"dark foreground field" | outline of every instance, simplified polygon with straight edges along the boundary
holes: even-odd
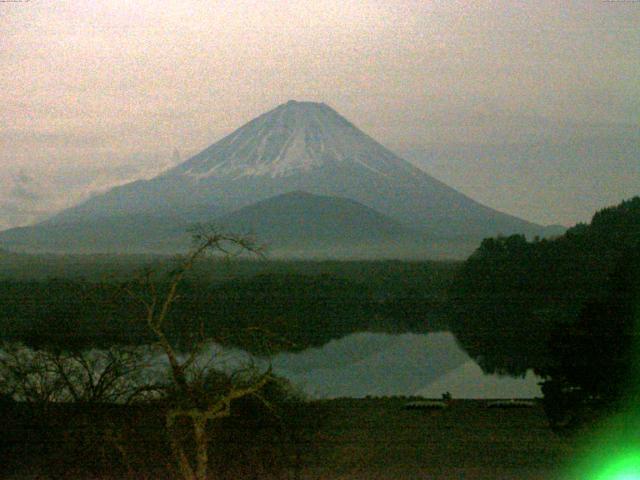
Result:
[[[306,424],[293,428],[296,432],[277,432],[271,422],[248,422],[240,417],[227,423],[227,430],[212,431],[214,453],[210,456],[219,474],[213,478],[364,479],[549,479],[562,478],[559,471],[575,452],[570,439],[558,437],[549,429],[541,407],[525,408],[488,408],[485,401],[455,401],[445,410],[419,411],[403,409],[406,400],[399,398],[385,399],[344,399],[308,403],[298,419]],[[172,478],[169,450],[164,440],[161,417],[153,413],[153,409],[134,407],[102,407],[96,416],[88,416],[67,406],[48,413],[46,428],[33,424],[24,409],[5,411],[3,443],[3,478]],[[128,460],[132,465],[126,465],[120,452],[110,446],[114,436],[129,450]],[[117,434],[123,424],[128,426],[124,435]]]
[[[382,479],[547,479],[559,478],[559,467],[568,459],[572,452],[570,441],[558,437],[549,429],[541,405],[530,408],[488,408],[485,401],[454,401],[448,409],[427,411],[404,410],[405,399],[337,400],[323,403],[330,413],[319,435],[318,450],[314,465],[309,465],[307,478]]]

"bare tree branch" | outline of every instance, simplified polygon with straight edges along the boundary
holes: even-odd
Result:
[[[156,287],[151,271],[146,271],[140,278],[144,279],[136,284],[142,291],[136,291],[131,285],[125,286],[125,293],[144,307],[145,311],[144,323],[156,339],[156,343],[163,352],[169,363],[174,404],[170,405],[166,413],[166,424],[172,450],[182,476],[186,480],[206,480],[208,473],[208,443],[207,426],[210,421],[228,416],[231,412],[231,403],[235,400],[258,393],[273,378],[269,367],[262,375],[232,376],[228,378],[228,386],[217,385],[207,385],[207,379],[216,370],[208,368],[199,372],[194,370],[207,340],[204,334],[204,326],[201,322],[199,339],[191,348],[185,360],[180,359],[167,335],[166,326],[172,307],[179,298],[179,289],[187,274],[192,271],[196,263],[208,254],[221,255],[226,259],[246,254],[262,257],[265,250],[250,237],[228,234],[199,226],[193,233],[194,246],[186,256],[179,258],[177,266],[168,273],[168,285],[162,289]],[[178,421],[182,418],[189,419],[192,427],[192,439],[195,444],[195,452],[193,462],[188,457],[180,435]]]

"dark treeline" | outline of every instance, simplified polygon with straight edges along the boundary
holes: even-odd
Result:
[[[458,264],[427,262],[272,262],[240,261],[229,263],[208,259],[196,265],[191,275],[180,285],[180,297],[171,310],[169,333],[176,344],[187,347],[198,335],[255,351],[264,348],[265,333],[270,339],[268,348],[294,350],[317,346],[356,331],[375,331],[396,332],[438,330],[444,328],[443,309],[446,289]],[[34,279],[0,280],[0,329],[3,339],[20,341],[31,346],[69,348],[106,347],[116,344],[141,345],[153,341],[143,321],[145,309],[124,286],[135,288],[143,296],[148,286],[129,283],[135,274],[132,264],[140,268],[139,259],[132,259],[132,263],[111,265],[111,276],[100,282],[98,272],[105,273],[106,263],[93,264],[83,257],[75,274],[62,278],[41,278],[45,268],[41,266]],[[163,282],[163,272],[171,269],[171,260],[155,258],[150,268],[157,270],[154,287],[161,290],[167,286]],[[254,342],[256,337],[263,338],[261,346]]]
[[[576,427],[580,427],[603,413],[631,407],[636,410],[640,396],[640,294],[640,247],[625,249],[616,265],[603,295],[588,301],[581,310],[575,322],[559,324],[552,331],[550,341],[550,356],[553,361],[540,371],[547,379],[542,386],[545,409],[552,427],[571,430]],[[636,415],[626,419],[628,425],[639,422]]]
[[[457,261],[410,261],[388,260],[279,260],[269,258],[268,251],[265,259],[245,258],[236,258],[231,261],[218,257],[203,258],[194,267],[190,277],[207,282],[216,282],[238,278],[251,277],[265,273],[281,274],[330,275],[351,280],[362,281],[382,291],[399,288],[421,290],[442,284],[443,278],[449,279],[451,271],[461,262]],[[179,261],[179,257],[170,255],[134,254],[121,255],[105,254],[26,254],[7,251],[0,249],[0,280],[21,281],[43,281],[53,279],[81,280],[93,283],[109,281],[128,281],[143,268],[165,269]]]
[[[606,348],[594,348],[597,343],[617,344],[623,349],[622,323],[630,322],[631,313],[623,314],[620,305],[631,305],[635,300],[630,297],[632,290],[629,286],[640,282],[637,274],[625,269],[637,261],[637,253],[640,248],[640,198],[637,197],[596,213],[589,225],[580,224],[568,230],[565,235],[555,239],[527,241],[521,236],[486,239],[460,270],[451,288],[450,326],[466,350],[487,371],[519,375],[531,367],[543,374],[555,373],[562,362],[569,368],[568,351],[575,348],[583,349],[581,354],[597,359]],[[590,336],[591,351],[574,343]],[[571,335],[570,329],[582,328],[582,335]],[[608,360],[600,358],[591,367]]]

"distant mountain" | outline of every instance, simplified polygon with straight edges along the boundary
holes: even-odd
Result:
[[[530,236],[546,234],[544,228],[484,206],[436,180],[385,148],[325,104],[290,101],[260,116],[183,163],[148,181],[138,181],[112,189],[33,227],[0,232],[0,244],[10,247],[44,250],[118,251],[122,244],[129,250],[152,248],[149,237],[165,235],[167,231],[187,223],[209,221],[260,201],[288,192],[304,191],[312,194],[352,199],[406,226],[420,230],[434,239],[474,242],[484,237],[498,234],[523,233]],[[145,218],[153,219],[151,231],[136,231],[135,223]],[[98,234],[104,228],[108,231],[106,236]]]
[[[314,248],[326,246],[338,246],[360,250],[368,245],[374,245],[381,241],[392,241],[415,234],[399,222],[353,200],[343,198],[314,195],[304,192],[292,192],[273,197],[242,208],[215,221],[227,231],[252,233],[261,241],[266,243],[275,250],[288,249],[307,250],[311,256]]]

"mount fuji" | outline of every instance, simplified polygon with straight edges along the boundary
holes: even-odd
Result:
[[[269,218],[269,209],[276,205],[281,218],[287,218],[287,204],[293,222],[301,214],[295,200],[304,201],[308,212],[323,210],[322,222],[329,225],[333,214],[336,226],[335,239],[344,235],[339,226],[345,224],[344,216],[376,218],[372,225],[361,224],[361,236],[365,237],[384,222],[386,230],[399,232],[404,240],[413,235],[412,244],[426,246],[425,241],[440,243],[461,242],[470,245],[487,236],[516,233],[545,236],[545,228],[487,207],[454,190],[396,155],[360,130],[330,107],[322,103],[289,101],[251,121],[183,163],[150,180],[135,181],[100,194],[37,225],[0,232],[0,245],[15,250],[73,252],[153,251],[172,243],[190,224],[235,218],[230,223],[239,228],[243,226],[240,222],[250,206],[252,218],[260,218],[262,209]],[[287,202],[264,202],[268,199],[292,192],[307,193],[285,197]],[[349,208],[335,208],[341,202],[350,202]],[[314,220],[309,212],[305,221],[311,225]]]

